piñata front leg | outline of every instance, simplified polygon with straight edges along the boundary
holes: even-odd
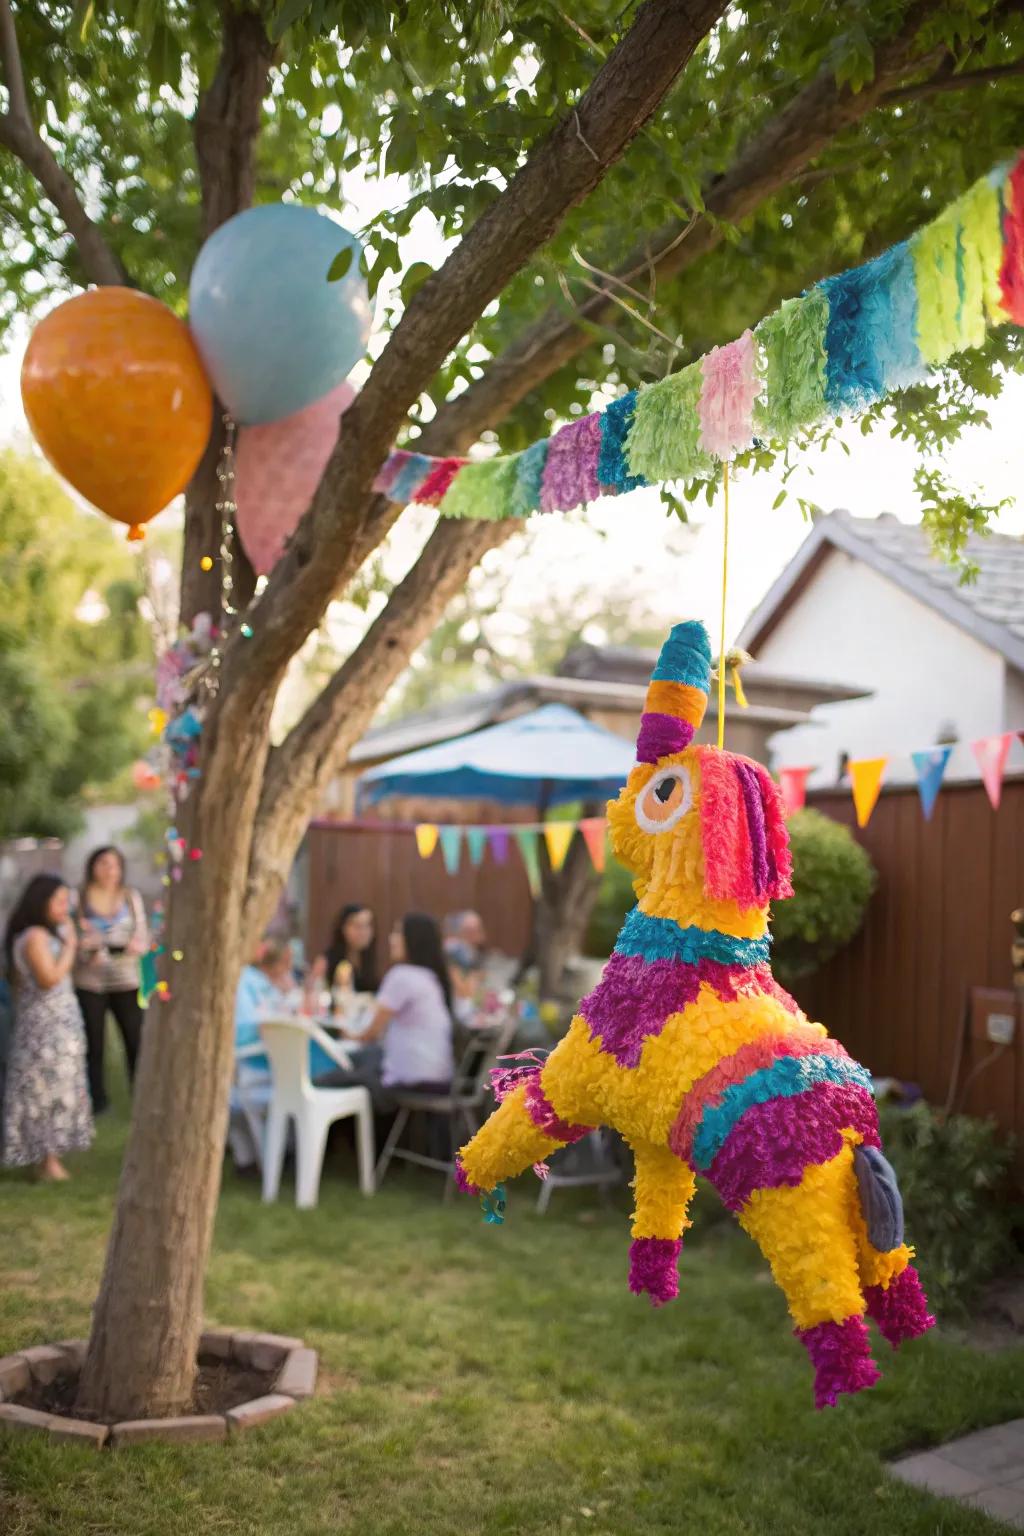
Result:
[[[635,1202],[631,1232],[629,1288],[635,1294],[649,1294],[653,1306],[661,1306],[678,1295],[678,1264],[682,1234],[688,1225],[687,1210],[695,1190],[695,1176],[691,1168],[666,1147],[647,1142],[633,1144],[635,1175],[633,1183]]]
[[[510,1093],[472,1139],[459,1151],[456,1167],[457,1183],[466,1192],[491,1191],[505,1180],[516,1176],[561,1148],[589,1133],[593,1126],[569,1124],[558,1117],[545,1094],[539,1072]]]
[[[770,1264],[774,1278],[784,1292],[799,1336],[815,1368],[815,1405],[820,1408],[834,1405],[840,1394],[856,1392],[874,1384],[880,1375],[871,1356],[869,1336],[864,1322],[865,1300],[860,1287],[856,1234],[849,1215],[857,1196],[852,1149],[848,1144],[830,1161],[806,1167],[799,1185],[755,1189],[739,1215],[740,1224],[755,1239]]]

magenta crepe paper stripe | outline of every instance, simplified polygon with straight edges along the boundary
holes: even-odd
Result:
[[[601,416],[596,413],[562,427],[551,438],[541,483],[540,510],[545,513],[572,510],[595,500],[602,492],[597,476],[601,442]]]
[[[645,1039],[660,1035],[670,1017],[681,1012],[698,998],[701,985],[708,985],[721,1000],[732,1002],[744,997],[767,994],[776,998],[789,1013],[797,1013],[797,1005],[774,981],[769,968],[725,964],[705,959],[694,965],[672,960],[645,961],[641,956],[612,953],[599,984],[580,1004],[580,1011],[602,1050],[613,1055],[620,1066],[633,1068],[639,1064]]]
[[[525,1086],[525,1107],[535,1126],[551,1138],[564,1144],[570,1144],[589,1134],[593,1127],[572,1124],[560,1119],[544,1092],[539,1074],[528,1080]]]
[[[694,731],[692,724],[670,715],[654,712],[645,712],[642,716],[636,751],[636,760],[641,763],[654,764],[664,757],[683,751],[693,739]]]
[[[805,1167],[829,1162],[842,1150],[845,1129],[858,1132],[867,1146],[880,1146],[877,1112],[873,1099],[864,1089],[846,1084],[820,1083],[798,1095],[778,1098],[753,1106],[743,1114],[706,1173],[728,1210],[740,1211],[755,1189],[800,1185]]]

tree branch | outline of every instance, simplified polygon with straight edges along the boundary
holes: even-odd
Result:
[[[202,241],[229,219],[251,205],[255,183],[255,149],[274,50],[257,12],[225,6],[218,67],[207,89],[200,96],[192,127],[202,200]],[[216,511],[218,488],[216,473],[223,442],[223,429],[218,419],[200,465],[186,493],[186,512],[182,572],[181,619],[188,624],[199,611],[219,612],[221,577],[219,551],[221,540]],[[256,579],[236,534],[233,551],[236,604],[243,607],[252,595]],[[215,557],[212,569],[204,573],[200,563],[206,553]]]
[[[603,66],[580,102],[538,147],[442,266],[415,294],[359,396],[345,415],[344,435],[336,446],[314,499],[263,595],[254,637],[245,646],[231,645],[225,658],[224,707],[247,711],[269,678],[280,678],[291,656],[320,617],[340,584],[354,573],[353,547],[365,548],[364,527],[375,502],[367,491],[407,412],[449,352],[511,278],[551,236],[569,210],[582,201],[649,118],[702,38],[726,8],[725,0],[647,0],[632,27]]]
[[[1024,76],[1024,60],[1018,60],[1009,64],[978,69],[957,74],[941,74],[920,82],[886,92],[880,99],[880,106],[893,106],[943,93],[964,90],[976,85],[992,83],[1009,78]]]
[[[401,674],[414,650],[427,638],[482,556],[522,529],[516,521],[461,523],[440,519],[412,568],[392,593],[382,613],[267,763],[253,840],[244,920],[248,936],[254,942],[271,916],[293,860],[296,847],[314,806],[373,718],[386,691]]]
[[[0,0],[0,59],[8,92],[8,111],[0,116],[0,143],[26,166],[58,211],[79,252],[85,272],[90,281],[100,285],[120,285],[128,282],[124,270],[97,226],[89,217],[76,187],[34,125],[25,84],[14,18],[9,0]]]

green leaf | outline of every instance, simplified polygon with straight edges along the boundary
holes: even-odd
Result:
[[[88,35],[95,17],[95,0],[75,0],[70,26],[70,31],[74,44],[78,47],[84,47],[87,41]]]
[[[328,284],[337,282],[347,274],[351,267],[355,251],[354,246],[346,245],[338,253],[331,262],[327,275]]]
[[[269,30],[272,40],[276,41],[280,40],[288,29],[301,19],[310,9],[309,0],[281,0]]]

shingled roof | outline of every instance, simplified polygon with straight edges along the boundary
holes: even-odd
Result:
[[[873,518],[855,517],[844,509],[817,518],[813,530],[744,626],[738,643],[755,654],[834,549],[858,559],[1004,657],[1013,666],[1024,671],[1024,540],[1004,535],[970,535],[965,554],[980,570],[976,582],[960,586],[957,571],[932,554],[928,535],[920,525],[903,523],[890,513]]]

